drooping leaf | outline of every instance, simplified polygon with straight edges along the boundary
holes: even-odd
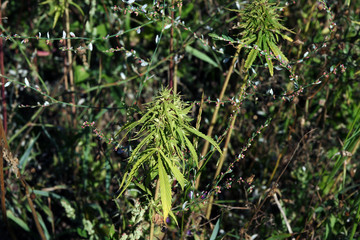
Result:
[[[215,67],[219,67],[217,63],[204,53],[199,51],[199,50],[196,49],[189,46],[188,46],[185,48],[186,52],[187,52],[196,57],[214,66]]]
[[[158,157],[158,167],[160,186],[160,193],[162,206],[163,212],[164,222],[166,222],[166,219],[171,211],[171,199],[172,201],[171,194],[171,186],[169,181],[168,176],[164,167],[162,161],[160,157]]]
[[[165,154],[160,150],[159,151],[159,152],[164,160],[166,161],[167,165],[177,181],[178,181],[182,189],[184,189],[185,183],[186,181],[183,175],[179,170]]]
[[[193,134],[202,138],[211,143],[217,150],[221,155],[222,153],[222,152],[219,146],[212,138],[207,136],[194,128],[189,126],[184,125],[184,128]]]
[[[130,172],[126,175],[125,175],[119,188],[120,190],[122,187],[122,190],[118,196],[118,199],[130,184],[138,169],[145,161],[149,160],[150,157],[155,153],[156,149],[150,149],[146,152],[148,153],[143,154],[143,156],[139,158],[133,166]]]
[[[281,60],[285,62],[286,65],[289,61],[288,60],[278,47],[274,43],[274,42],[268,40],[270,39],[267,39],[268,46],[270,47],[272,52],[273,52],[275,56],[280,56]]]
[[[198,165],[198,157],[195,149],[193,145],[188,138],[184,135],[184,140],[185,138],[187,148],[190,150],[191,155],[193,159],[196,164],[197,167]]]
[[[268,65],[269,71],[271,76],[273,76],[273,67],[274,69],[273,65],[272,60],[270,56],[270,53],[269,48],[266,41],[266,36],[264,36],[263,39],[263,49],[266,50],[267,55],[264,56]]]

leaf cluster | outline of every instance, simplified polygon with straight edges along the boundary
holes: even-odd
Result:
[[[278,13],[280,7],[277,7],[274,3],[270,3],[266,0],[256,0],[249,4],[242,10],[235,10],[231,9],[231,11],[239,12],[239,21],[237,26],[235,27],[241,30],[240,34],[242,41],[248,44],[256,43],[256,46],[252,48],[246,59],[245,68],[249,69],[255,60],[261,50],[264,50],[265,58],[268,65],[271,76],[273,75],[273,64],[271,59],[274,56],[280,60],[283,64],[287,64],[288,60],[277,45],[280,36],[284,39],[292,42],[292,39],[281,32],[283,30],[293,33],[292,31],[284,26],[280,22],[280,17]]]
[[[165,88],[161,90],[160,95],[152,102],[146,104],[146,111],[142,117],[137,121],[126,124],[119,131],[117,135],[125,130],[125,134],[120,143],[134,130],[138,127],[140,127],[135,136],[132,140],[141,140],[129,158],[128,170],[120,186],[122,190],[119,196],[124,192],[141,166],[146,163],[150,170],[151,178],[159,177],[161,197],[164,219],[170,214],[176,220],[171,211],[171,187],[169,179],[173,177],[177,180],[183,190],[186,183],[182,170],[185,168],[184,150],[189,150],[194,165],[198,166],[198,156],[194,146],[188,136],[192,134],[207,140],[221,153],[219,146],[214,140],[200,132],[190,125],[191,119],[188,115],[192,107],[182,101],[179,95],[171,93],[170,89]],[[144,186],[140,187],[147,192],[151,192]]]

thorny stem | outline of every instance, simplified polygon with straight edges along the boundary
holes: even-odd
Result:
[[[222,100],[230,78],[232,74],[233,70],[235,64],[238,59],[239,54],[243,45],[239,44],[237,47],[237,50],[231,64],[224,83],[219,97],[219,101],[223,101]],[[210,124],[207,135],[209,137],[211,137],[214,126],[216,122],[217,117],[220,106],[220,104],[217,104],[214,111]],[[209,142],[207,141],[206,140],[201,153],[201,156],[205,156],[208,150],[209,146]],[[199,174],[196,180],[195,187],[195,189],[197,189],[199,185],[201,174]],[[204,161],[200,161],[199,163],[198,170],[202,167]]]

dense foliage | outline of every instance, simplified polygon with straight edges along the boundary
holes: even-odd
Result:
[[[106,0],[44,0],[40,1],[3,1],[1,5],[0,28],[0,55],[2,103],[1,149],[0,168],[1,213],[0,239],[192,239],[360,239],[360,198],[359,189],[360,97],[360,2],[345,0],[336,1],[312,0],[287,1],[256,0],[252,1]]]

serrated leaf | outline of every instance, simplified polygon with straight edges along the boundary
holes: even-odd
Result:
[[[184,128],[188,131],[204,139],[212,144],[217,150],[221,155],[222,153],[222,152],[219,146],[211,137],[207,136],[194,128],[189,126],[184,125]]]
[[[192,55],[212,65],[215,67],[219,67],[217,63],[214,61],[208,56],[204,53],[199,51],[199,50],[196,49],[189,46],[186,46],[185,50]]]
[[[248,56],[245,62],[245,66],[243,66],[247,69],[249,69],[255,60],[257,55],[257,50],[256,50],[253,48],[248,55]]]
[[[273,67],[274,69],[273,65],[272,60],[270,56],[270,53],[269,48],[266,42],[266,36],[264,36],[263,41],[263,49],[266,50],[267,55],[264,56],[268,65],[269,71],[271,76],[273,76]]]
[[[166,222],[166,219],[171,211],[171,203],[172,199],[171,194],[171,186],[169,181],[168,176],[162,162],[161,158],[159,156],[158,161],[158,167],[160,186],[160,193],[162,206],[163,212],[164,222]]]
[[[293,39],[288,36],[284,34],[279,34],[283,37],[282,38],[290,42],[293,42]]]
[[[195,149],[193,145],[188,138],[184,135],[184,137],[186,144],[187,148],[189,149],[193,159],[195,162],[197,167],[198,165],[198,157]]]
[[[214,33],[210,33],[207,35],[213,38],[220,39],[221,39],[221,37]]]
[[[225,40],[233,42],[235,40],[230,37],[225,35],[224,35],[221,36],[225,39]]]
[[[146,161],[154,154],[156,150],[155,149],[151,149],[145,154],[143,154],[143,156],[139,158],[133,166],[131,170],[128,174],[125,175],[119,188],[119,189],[123,188],[117,198],[119,198],[126,189],[130,184],[135,174],[140,166]],[[126,184],[124,186],[124,184],[126,180]]]
[[[163,152],[164,151],[159,150],[159,152],[163,158],[166,162],[171,171],[175,178],[179,183],[183,191],[185,184],[186,180],[185,180],[184,176],[180,171],[172,162]]]
[[[155,132],[153,132],[151,133],[142,140],[133,151],[132,154],[132,156],[136,156],[137,154],[144,145],[148,143],[153,136],[154,136]],[[134,157],[130,157],[129,162],[130,164],[134,159]]]
[[[279,56],[282,58],[280,59],[286,62],[284,63],[288,63],[289,62],[288,60],[278,47],[277,47],[275,43],[274,45],[274,42],[268,40],[270,39],[267,39],[268,46],[272,49],[271,50],[275,56]]]

